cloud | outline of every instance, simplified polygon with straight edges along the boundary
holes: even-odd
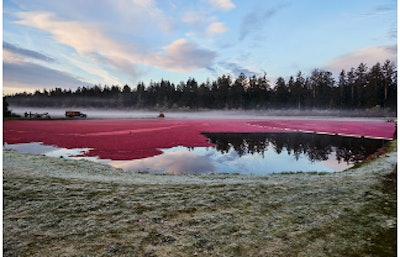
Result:
[[[80,58],[76,58],[75,56],[64,56],[66,55],[62,56],[73,66],[78,67],[82,70],[89,74],[95,74],[96,78],[95,82],[98,82],[99,80],[103,83],[107,84],[116,85],[121,84],[118,78],[112,75],[105,69],[101,67],[98,63],[82,61]]]
[[[36,61],[44,61],[44,64],[49,65],[54,63],[55,59],[44,54],[14,45],[7,42],[3,42],[3,87],[4,93],[9,94],[13,92],[32,91],[39,88],[51,88],[58,87],[77,88],[78,86],[87,85],[88,83],[66,72],[46,67]]]
[[[208,2],[212,4],[214,6],[220,9],[225,10],[229,10],[235,8],[235,4],[230,0],[208,0]]]
[[[212,22],[208,27],[206,31],[207,34],[210,35],[220,34],[225,32],[229,29],[225,26],[225,24],[221,22]]]
[[[44,66],[32,63],[15,63],[3,62],[3,87],[21,88],[25,90],[28,88],[32,89],[43,88],[65,87],[70,88],[77,88],[78,86],[87,85],[87,83],[75,77],[70,74],[60,71],[48,68]]]
[[[157,27],[162,29],[165,32],[170,32],[173,28],[173,22],[165,12],[157,6],[157,2],[153,0],[121,0],[117,1],[109,1],[109,8],[114,8],[116,2],[118,6],[118,10],[121,15],[125,16],[124,22],[130,25],[133,24],[138,25],[141,27],[145,27],[149,24],[153,25],[152,26],[152,30]],[[94,1],[97,3],[98,1]]]
[[[222,22],[216,20],[218,19],[214,16],[210,16],[207,12],[201,10],[199,11],[195,11],[185,10],[181,16],[180,20],[184,23],[188,24],[189,27],[193,30],[185,34],[189,38],[194,38],[199,37],[200,40],[204,39],[204,37],[212,37],[224,33],[228,31],[228,27]]]
[[[115,41],[106,37],[104,32],[98,26],[88,23],[69,21],[65,21],[57,19],[54,14],[46,12],[26,12],[24,13],[19,13],[18,16],[21,20],[17,21],[17,23],[46,31],[51,34],[56,41],[74,48],[78,52],[84,54],[89,54],[93,52],[100,52],[106,55],[115,55],[121,53],[115,49],[121,50],[122,45]],[[129,50],[125,48],[124,50]]]
[[[123,44],[107,36],[101,27],[88,23],[72,21],[58,20],[54,14],[46,12],[26,12],[16,14],[21,19],[16,23],[32,27],[48,32],[55,41],[67,46],[71,48],[77,52],[79,58],[83,58],[89,63],[103,64],[122,72],[133,78],[140,74],[131,61],[131,59],[136,60],[141,57],[133,55],[132,47],[127,44]],[[102,78],[109,81],[109,77]],[[100,74],[91,74],[97,76]]]
[[[252,76],[252,75],[260,73],[249,69],[242,66],[237,63],[231,62],[220,62],[219,64],[229,71],[229,73],[233,74],[236,78],[237,77],[242,73],[246,75],[247,76]]]
[[[132,0],[132,4],[133,3],[141,7],[150,8],[152,8],[154,4],[154,1],[152,0]]]
[[[326,69],[334,73],[338,74],[342,69],[347,70],[353,67],[357,67],[360,63],[364,63],[371,66],[376,64],[378,62],[382,63],[388,59],[394,62],[397,62],[397,45],[391,45],[387,46],[383,46],[367,48],[358,50],[338,57],[332,60],[326,65]]]
[[[113,1],[95,0],[75,1],[77,0],[66,1],[35,0],[17,4],[21,10],[28,10],[31,12],[42,12],[55,13],[59,17],[63,17],[64,20],[71,20],[100,23],[106,29],[120,33],[146,33],[151,26],[151,34],[160,29],[165,32],[173,30],[173,19],[169,12],[165,12],[159,5],[163,5],[163,1],[151,0],[119,0]]]
[[[162,167],[166,167],[165,172],[167,174],[171,174],[194,173],[207,173],[215,171],[215,167],[212,163],[210,159],[204,156],[200,156],[193,153],[182,151],[176,151],[178,152],[165,153],[163,158],[159,158],[163,160],[157,163],[157,166]]]
[[[134,171],[141,170],[147,170],[151,172],[159,172],[169,174],[174,174],[197,173],[208,173],[217,170],[211,159],[207,156],[203,156],[190,152],[180,150],[173,152],[167,152],[160,155],[148,158],[121,162],[117,161],[113,161],[113,165],[117,167],[125,169]]]
[[[385,16],[389,13],[393,12],[394,14],[396,11],[396,4],[392,5],[391,3],[386,3],[388,4],[383,4],[375,6],[371,11],[365,13],[364,15],[367,16]],[[395,3],[394,1],[393,3]]]
[[[193,23],[195,24],[204,22],[205,18],[205,14],[202,13],[198,11],[186,11],[182,14],[181,21],[185,23]]]
[[[118,41],[107,34],[101,27],[90,23],[60,20],[54,14],[46,12],[31,12],[27,13],[18,13],[20,19],[17,23],[46,31],[51,35],[54,40],[72,48],[81,56],[91,61],[107,64],[134,77],[140,73],[134,66],[138,64],[167,69],[167,70],[185,72],[209,66],[216,56],[216,53],[210,50],[197,48],[198,46],[183,39],[179,39],[163,47],[159,51],[152,49],[151,51],[143,49],[136,48],[133,44],[122,41]]]
[[[38,52],[22,48],[19,47],[15,45],[11,44],[7,42],[3,42],[3,50],[8,51],[14,54],[21,56],[35,59],[48,62],[52,62],[56,60],[55,59]]]
[[[366,20],[370,20],[374,18],[387,21],[387,28],[386,37],[390,40],[397,39],[397,18],[396,20],[397,14],[397,10],[396,1],[389,1],[389,2],[382,4],[376,6],[369,11],[363,14],[363,15]]]
[[[177,71],[185,72],[194,70],[200,68],[205,68],[209,66],[213,62],[216,57],[216,52],[210,50],[198,48],[195,44],[189,42],[185,39],[179,39],[164,47],[163,46],[164,53],[159,53],[152,56],[152,60],[149,62],[156,62],[159,66],[170,70]]]
[[[290,5],[287,3],[283,3],[275,7],[264,10],[260,10],[259,8],[255,9],[244,16],[241,26],[240,31],[239,40],[243,40],[251,33],[256,30],[260,29],[264,25],[266,21],[270,19],[280,11]]]

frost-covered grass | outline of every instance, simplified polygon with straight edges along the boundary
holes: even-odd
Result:
[[[318,173],[274,174],[267,176],[250,176],[223,174],[209,175],[158,175],[129,173],[91,162],[60,159],[20,154],[10,151],[3,151],[3,197],[4,201],[3,222],[3,245],[4,256],[396,256],[396,177],[397,155],[396,142],[392,142],[389,152],[357,168],[338,173]]]

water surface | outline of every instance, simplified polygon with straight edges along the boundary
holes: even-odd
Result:
[[[126,170],[135,171],[178,174],[183,173],[200,173],[221,172],[247,174],[268,174],[278,172],[332,172],[345,170],[362,161],[382,147],[388,141],[379,139],[373,139],[328,135],[300,133],[204,133],[216,147],[196,147],[192,148],[181,146],[168,149],[162,149],[163,155],[131,161],[111,161],[112,165]]]
[[[108,164],[115,167],[134,172],[181,174],[196,173],[226,173],[257,174],[262,175],[283,172],[332,172],[345,170],[362,161],[385,145],[388,140],[332,135],[324,135],[312,133],[203,133],[215,147],[191,147],[179,146],[167,149],[159,149],[164,153],[153,157],[125,161],[103,160],[92,157],[81,157],[84,153],[90,150],[89,148],[70,149],[47,146],[36,142],[24,144],[5,145],[4,149],[13,149],[20,152],[39,154],[55,157],[87,159]]]

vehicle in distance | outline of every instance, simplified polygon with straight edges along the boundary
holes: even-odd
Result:
[[[82,118],[86,118],[87,116],[87,115],[79,111],[66,111],[65,114],[66,117],[69,118],[78,117]]]

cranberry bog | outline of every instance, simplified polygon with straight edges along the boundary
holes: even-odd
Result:
[[[129,160],[149,157],[161,154],[160,149],[179,146],[192,147],[204,147],[212,145],[202,133],[235,133],[244,132],[249,133],[272,132],[296,132],[315,133],[361,137],[388,139],[392,139],[395,131],[395,124],[391,122],[379,121],[317,120],[303,120],[299,119],[293,120],[286,119],[272,120],[226,120],[222,119],[214,120],[168,119],[108,120],[23,120],[5,121],[3,127],[4,143],[11,144],[36,142],[66,148],[91,148],[88,152],[84,153],[85,156],[95,156],[101,159],[122,160]]]

